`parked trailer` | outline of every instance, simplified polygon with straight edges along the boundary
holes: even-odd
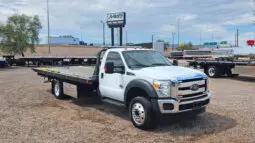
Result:
[[[95,65],[96,63],[96,56],[32,56],[26,57],[14,58],[14,56],[5,56],[7,60],[7,61],[10,66],[14,64],[18,66],[32,66],[49,65],[53,65],[51,66],[60,65]]]
[[[210,77],[219,77],[223,75],[226,75],[230,77],[234,77],[239,75],[240,74],[248,75],[251,76],[255,76],[255,60],[235,60],[231,58],[218,58],[214,60],[202,59],[198,59],[189,62],[189,66],[194,66],[192,67],[197,68],[204,69],[204,72]]]

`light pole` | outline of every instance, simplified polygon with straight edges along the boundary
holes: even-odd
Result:
[[[101,20],[101,22],[103,25],[103,45],[105,45],[105,22]]]
[[[152,34],[152,50],[153,48],[154,36],[157,34]]]
[[[180,43],[180,18],[179,18],[177,23],[178,31],[178,46]]]
[[[174,51],[174,42],[175,34],[177,33],[172,32],[172,51]]]
[[[128,39],[128,32],[126,30],[126,45],[127,47]]]
[[[50,46],[50,28],[49,15],[49,0],[47,0],[47,15],[48,29],[48,53],[51,53]]]
[[[200,30],[200,48],[202,48],[202,32]]]

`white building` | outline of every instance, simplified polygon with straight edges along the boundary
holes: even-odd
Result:
[[[50,43],[53,44],[64,44],[75,45],[79,45],[79,38],[76,38],[72,36],[67,35],[67,36],[52,37],[50,37]]]

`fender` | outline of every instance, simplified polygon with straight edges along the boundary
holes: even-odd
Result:
[[[141,79],[135,79],[130,82],[128,84],[125,90],[124,97],[124,103],[126,103],[127,95],[130,90],[130,89],[135,88],[133,87],[139,88],[145,91],[150,98],[158,98],[157,94],[154,88],[148,81]]]

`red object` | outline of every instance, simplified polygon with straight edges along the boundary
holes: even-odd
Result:
[[[107,72],[108,68],[107,70],[107,67],[104,67],[105,72]]]
[[[247,40],[247,45],[252,46],[255,44],[255,41],[253,40]]]

